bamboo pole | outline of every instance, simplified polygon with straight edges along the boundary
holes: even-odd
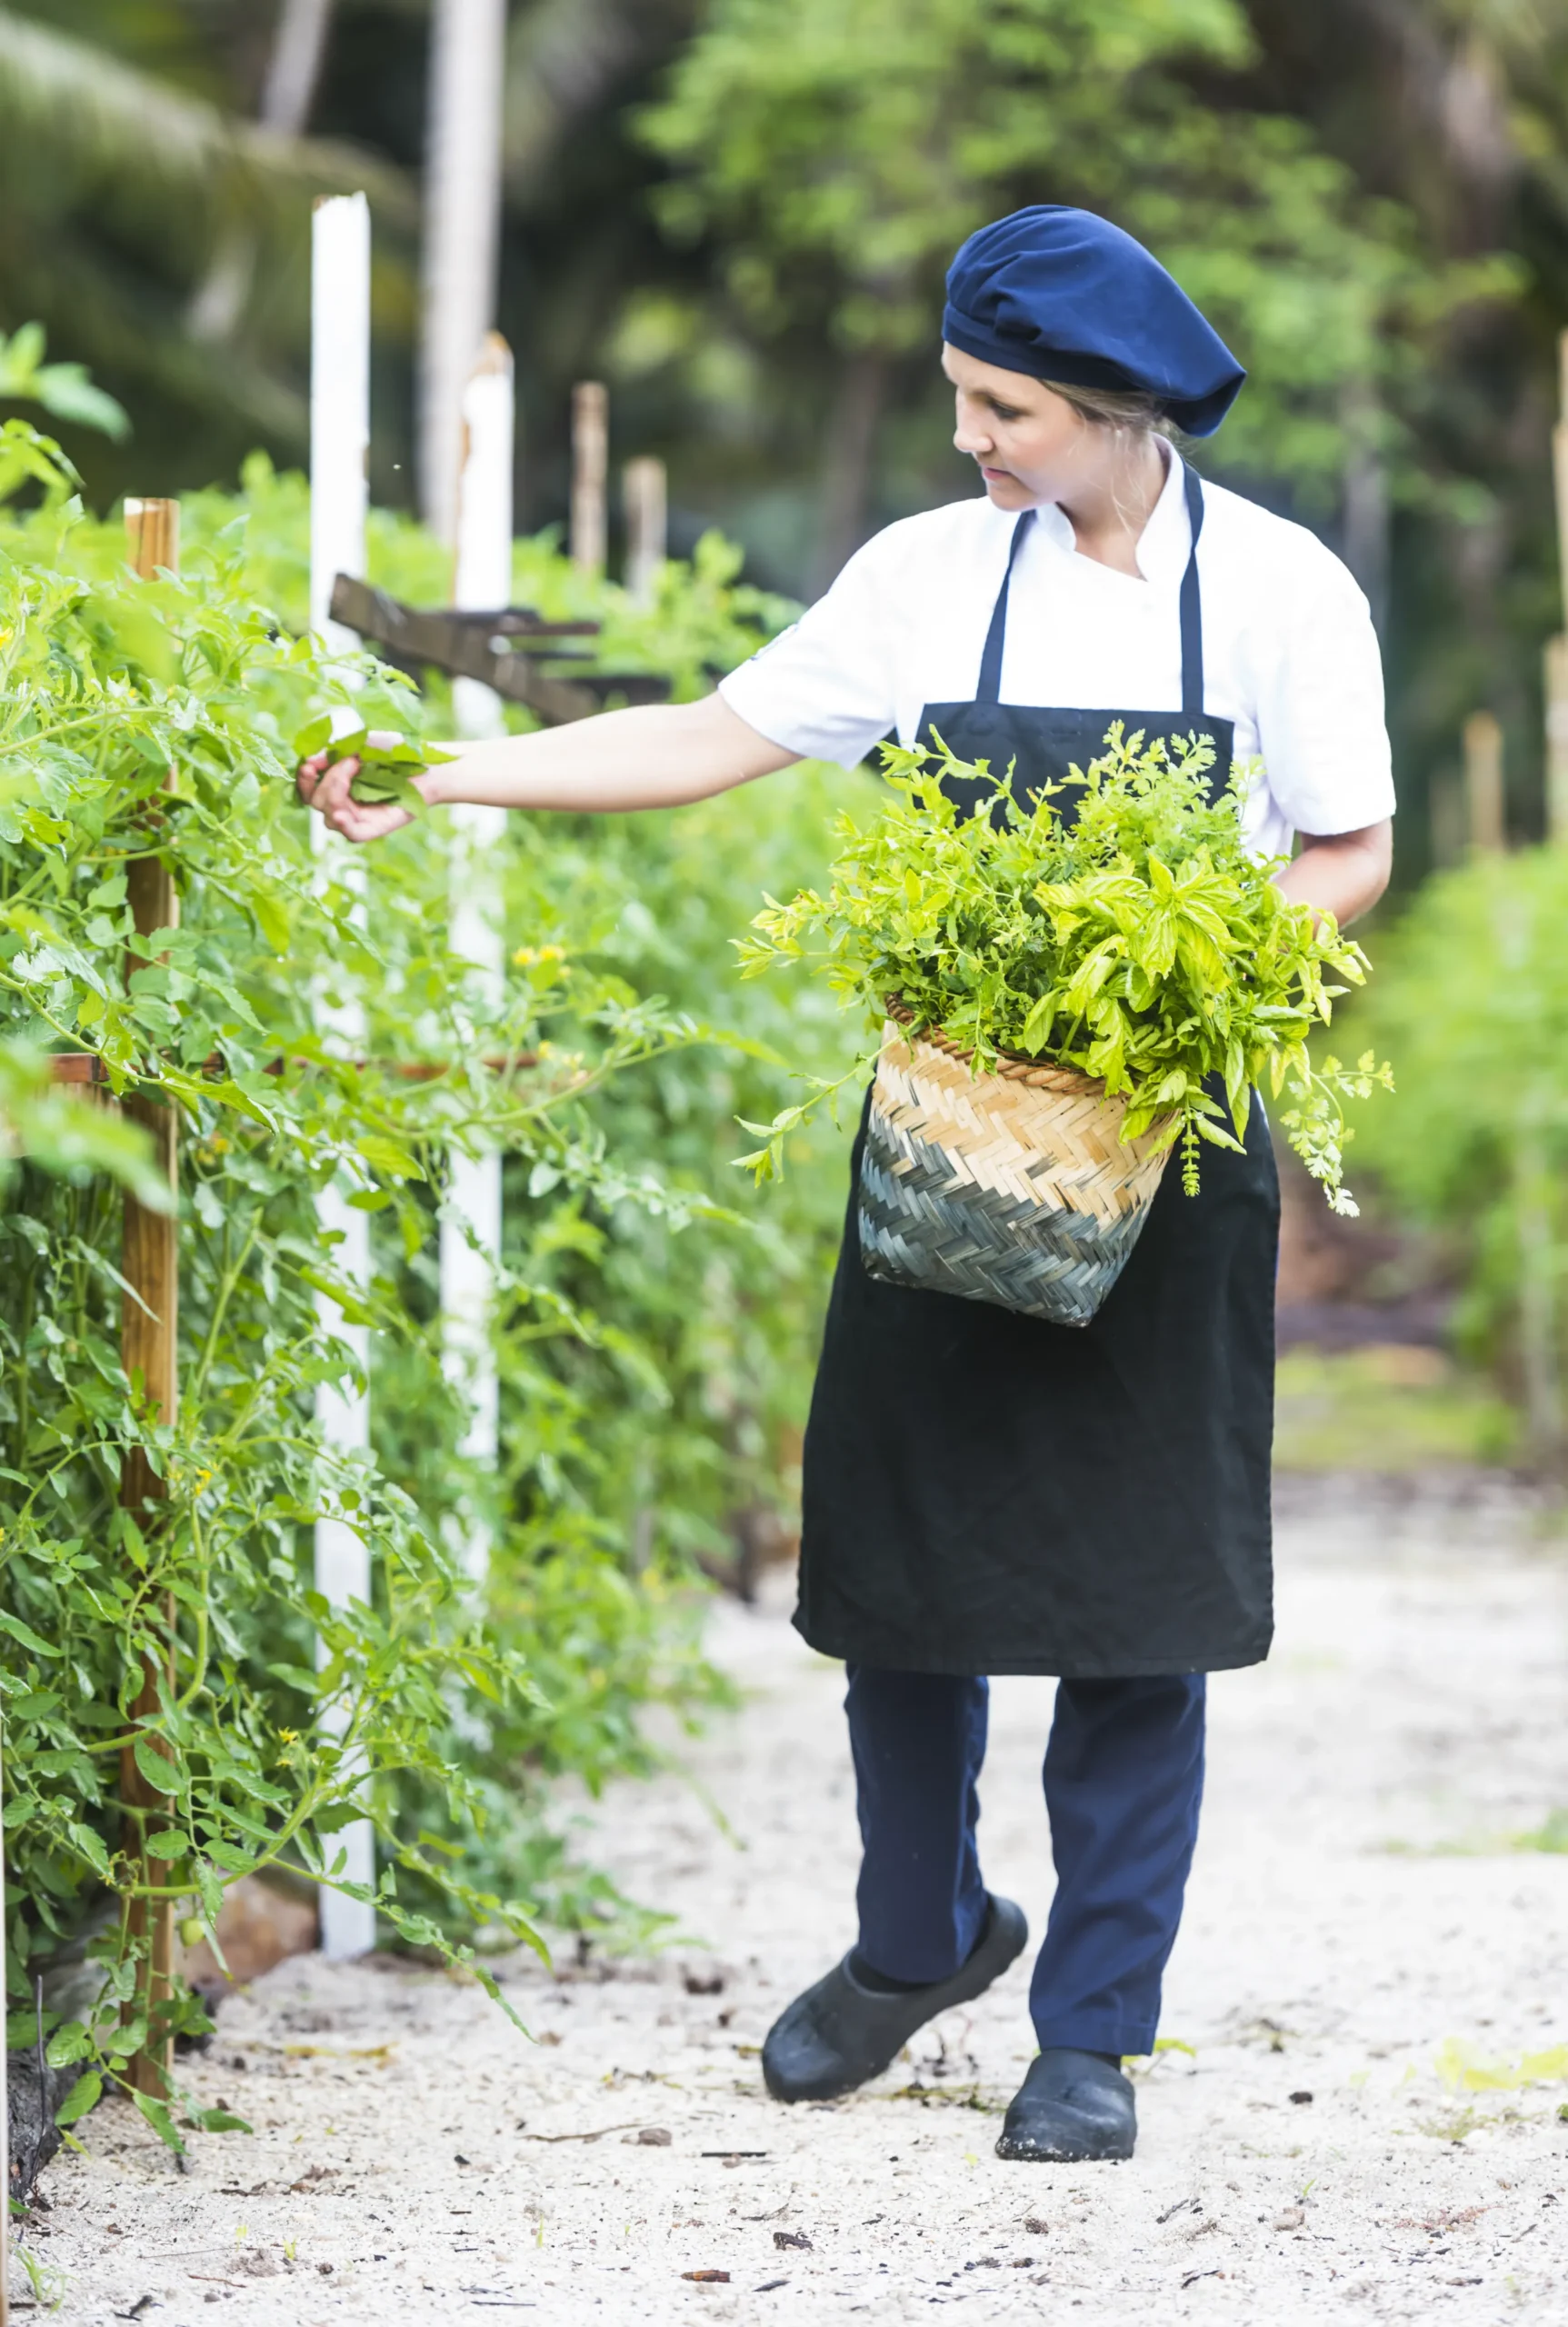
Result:
[[[1501,853],[1506,846],[1503,778],[1503,734],[1499,722],[1490,711],[1474,712],[1464,723],[1463,733],[1468,834],[1471,849],[1477,853]]]
[[[654,602],[659,574],[667,556],[667,482],[664,464],[655,457],[646,456],[630,460],[622,475],[627,544],[625,581],[628,592],[636,604],[646,606]]]
[[[148,1397],[163,1423],[173,1423],[177,1413],[176,1353],[178,1295],[177,1221],[174,1213],[153,1213],[128,1193],[124,1200],[123,1275],[129,1289],[122,1311],[122,1358],[128,1376],[141,1376]],[[138,1899],[129,1904],[129,1930],[151,1949],[140,1992],[127,2009],[127,2018],[144,2010],[151,2016],[170,1999],[174,1964],[173,1903]],[[125,516],[133,568],[143,579],[179,567],[179,506],[176,501],[126,500]],[[177,925],[178,900],[171,869],[158,855],[132,859],[128,868],[128,901],[139,937]],[[125,1117],[141,1124],[152,1139],[157,1169],[172,1189],[177,1186],[177,1116],[175,1108],[133,1094],[123,1102]],[[120,1502],[145,1531],[155,1527],[166,1487],[138,1448],[128,1453],[121,1476]],[[167,1644],[161,1654],[148,1654],[133,1713],[140,1721],[159,1714],[162,1695],[173,1683],[175,1609],[171,1595],[162,1608]],[[144,1777],[131,1749],[121,1753],[121,1799],[142,1820],[161,1814],[166,1797]],[[144,2092],[162,2093],[173,2051],[167,2039],[151,2044],[132,2061],[131,2082]],[[159,1870],[144,1858],[141,1880],[151,1881]],[[128,956],[128,966],[142,966],[143,955]]]
[[[472,1154],[453,1151],[438,1234],[444,1373],[468,1407],[469,1418],[458,1450],[466,1458],[493,1471],[498,1451],[499,1386],[491,1336],[491,1313],[502,1241],[502,1160],[498,1150]],[[494,332],[488,336],[464,393],[463,467],[458,484],[454,603],[458,609],[495,612],[510,604],[514,414],[513,358],[505,341]],[[448,812],[454,836],[450,944],[454,954],[475,965],[486,991],[498,999],[504,977],[502,902],[493,869],[494,853],[506,827],[504,809],[467,804]],[[478,741],[505,733],[502,699],[479,681],[458,678],[453,687],[454,717],[461,735]],[[487,1574],[492,1546],[489,1530],[481,1513],[471,1513],[458,1524],[454,1549],[476,1584]]]
[[[602,383],[583,380],[573,388],[573,473],[570,535],[572,563],[584,572],[602,572],[605,562],[606,536],[605,500],[608,463],[608,424],[607,390]]]
[[[313,629],[335,649],[356,650],[358,639],[328,617],[335,574],[364,575],[368,500],[371,228],[366,197],[358,194],[320,201],[314,213],[312,251],[311,465],[311,614]],[[346,1521],[328,1514],[315,1522],[314,1556],[315,1588],[335,1607],[371,1598],[371,1561],[365,1541]],[[335,1239],[339,1270],[355,1286],[368,1287],[371,1273],[368,1218],[333,1181],[317,1196],[317,1220]],[[316,1418],[325,1446],[346,1454],[363,1453],[369,1446],[369,1402],[365,1391],[323,1382],[316,1393]],[[375,1945],[375,1911],[369,1904],[325,1888],[321,1893],[321,1948],[329,1958],[352,1958]],[[343,1852],[348,1878],[367,1885],[375,1881],[374,1829],[359,1819],[323,1843],[329,1859]],[[312,817],[312,840],[324,863],[332,854],[331,879],[363,894],[365,864]],[[330,1295],[320,1293],[316,1308],[323,1331],[350,1346],[363,1378],[369,1364],[368,1329],[345,1320]],[[365,1030],[359,1011],[333,1005],[318,1002],[320,1023],[353,1052],[363,1048]]]

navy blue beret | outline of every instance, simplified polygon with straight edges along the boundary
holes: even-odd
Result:
[[[1027,207],[975,232],[960,248],[948,272],[944,341],[986,363],[1069,385],[1147,391],[1179,428],[1193,435],[1209,435],[1219,426],[1246,376],[1243,369],[1169,273],[1133,237],[1091,213],[1060,205]]]

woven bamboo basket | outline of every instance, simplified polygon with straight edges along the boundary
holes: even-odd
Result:
[[[868,1116],[858,1193],[861,1253],[867,1273],[880,1281],[985,1302],[1062,1325],[1086,1326],[1103,1304],[1138,1241],[1170,1152],[1159,1150],[1160,1124],[1128,1144],[1120,1138],[1126,1102],[1075,1071],[1004,1054],[996,1072],[972,1073],[973,1054],[934,1029],[911,1035],[912,1014],[892,998]]]

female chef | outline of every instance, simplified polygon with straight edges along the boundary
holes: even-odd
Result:
[[[1168,1173],[1126,1271],[1090,1326],[1077,1330],[864,1274],[852,1201],[806,1436],[798,1627],[814,1649],[844,1661],[863,1846],[857,1945],[780,2016],[763,2052],[767,2087],[781,2100],[832,2098],[880,2073],[923,2022],[983,1992],[1025,1946],[1024,1916],[984,1887],[975,1841],[990,1673],[1056,1675],[1059,1684],[1043,1773],[1057,1884],[1029,1996],[1039,2051],[1004,2122],[1001,2156],[1074,2161],[1131,2155],[1136,2120],[1122,2058],[1150,2052],[1196,1833],[1203,1777],[1205,1674],[1262,1661],[1272,1635],[1269,1498],[1277,1189],[1268,1129],[1256,1098],[1243,1152],[1207,1150],[1197,1199]],[[605,813],[684,804],[812,756],[854,767],[889,731],[1006,766],[1024,792],[1096,755],[1114,720],[1154,737],[1208,735],[1222,785],[1233,758],[1253,771],[1240,809],[1245,838],[1291,895],[1348,923],[1378,898],[1389,874],[1393,796],[1378,651],[1366,604],[1345,568],[1307,531],[1198,477],[1164,431],[1201,438],[1219,426],[1245,375],[1200,313],[1146,250],[1106,222],[1069,207],[1026,208],[972,235],[950,268],[941,363],[956,397],[955,447],[978,467],[980,493],[892,525],[864,545],[806,615],[697,704],[629,708],[564,728],[469,746],[418,780],[425,800]],[[404,811],[351,800],[355,761],[302,767],[301,789],[335,830],[357,842],[394,830]]]

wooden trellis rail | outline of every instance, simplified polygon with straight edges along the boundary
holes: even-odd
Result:
[[[547,624],[529,609],[507,608],[486,612],[416,610],[363,582],[339,573],[331,594],[331,618],[377,647],[385,658],[416,677],[425,666],[479,682],[506,699],[525,705],[548,724],[567,724],[596,713],[613,696],[632,703],[663,702],[669,697],[670,682],[660,675],[586,671],[567,678],[536,668],[540,658],[560,659],[573,651],[562,642],[595,636],[600,625],[591,622]]]

